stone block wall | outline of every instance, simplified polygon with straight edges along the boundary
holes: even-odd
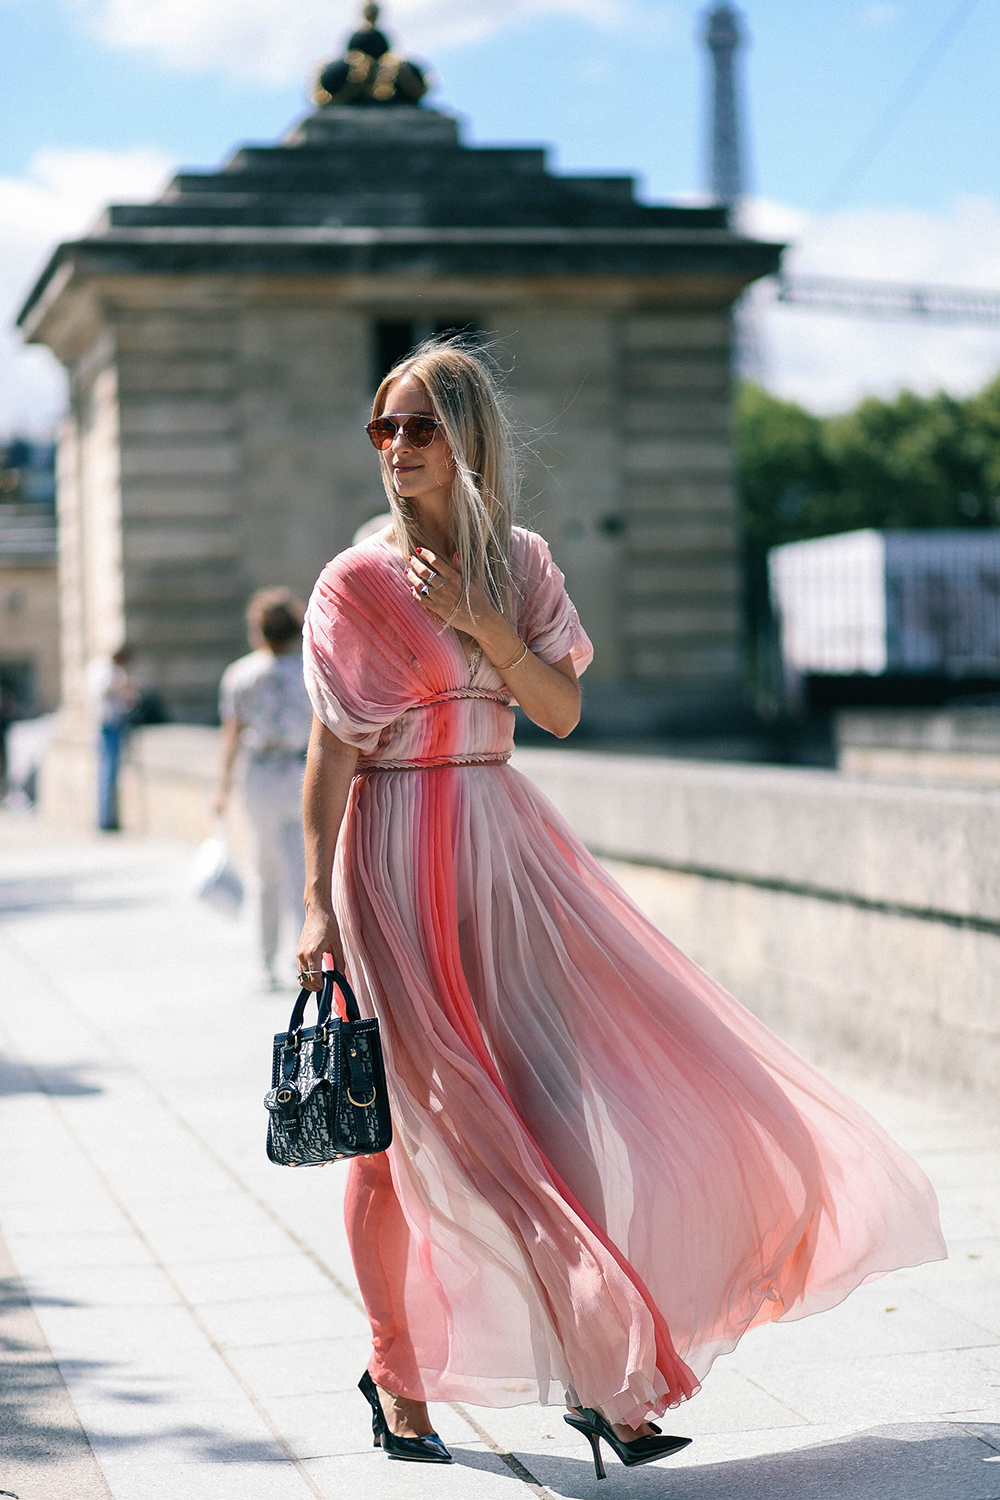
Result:
[[[741,671],[738,537],[730,432],[730,318],[728,312],[661,311],[627,314],[621,325],[622,514],[625,523],[620,590],[622,653],[626,676],[635,683],[654,687],[694,708],[730,707],[739,698]]]
[[[622,548],[618,528],[620,513],[620,450],[616,310],[595,296],[591,305],[531,298],[514,307],[483,307],[483,328],[497,331],[497,353],[502,365],[510,367],[509,388],[523,444],[522,523],[542,533],[548,540],[596,650],[590,681],[616,681],[624,671],[619,618],[619,583]]]
[[[248,589],[243,536],[243,461],[237,375],[239,326],[235,310],[207,297],[199,301],[192,287],[184,307],[119,309],[114,324],[119,385],[125,634],[136,652],[140,672],[162,692],[175,715],[202,718],[212,701],[223,667],[245,648],[239,615]]]
[[[51,713],[58,705],[60,684],[58,622],[58,590],[56,568],[53,563],[9,563],[4,560],[0,562],[0,657],[12,661],[28,661],[32,670],[34,695],[33,709]]]
[[[221,670],[247,649],[243,618],[245,602],[255,588],[280,583],[305,596],[332,553],[347,545],[356,526],[385,507],[379,473],[361,429],[369,414],[368,322],[364,317],[321,305],[262,306],[221,298],[215,288],[186,284],[182,305],[117,308],[106,366],[80,374],[64,442],[60,487],[63,536],[62,589],[67,631],[67,699],[82,708],[85,661],[128,637],[142,678],[161,691],[174,717],[196,721],[212,717]]]
[[[254,588],[282,583],[306,597],[323,566],[360,524],[386,508],[377,462],[363,433],[372,394],[372,345],[377,319],[390,313],[430,319],[471,318],[495,343],[524,440],[523,521],[547,535],[596,649],[586,700],[596,714],[605,692],[615,719],[623,692],[646,704],[652,694],[660,729],[730,710],[740,701],[737,545],[729,444],[729,316],[724,312],[637,309],[629,289],[608,280],[559,296],[528,278],[463,278],[434,290],[400,277],[390,299],[381,279],[185,277],[122,284],[104,303],[104,331],[77,365],[61,467],[66,702],[82,707],[84,662],[128,637],[142,679],[159,689],[175,719],[210,721],[221,671],[246,649],[242,609]],[[643,706],[635,730],[652,727]]]
[[[1000,791],[873,783],[830,772],[531,749],[519,751],[514,764],[539,785],[655,924],[776,1031],[821,1065],[862,1066],[891,1084],[997,1114],[1000,1098]]]
[[[338,299],[301,288],[283,300],[278,286],[267,300],[246,304],[240,318],[243,543],[247,569],[255,588],[273,582],[284,583],[306,597],[322,567],[334,553],[348,545],[357,526],[387,508],[377,458],[362,428],[370,420],[373,320],[366,309]]]
[[[57,489],[62,689],[64,705],[73,713],[85,712],[85,668],[90,657],[116,649],[125,634],[121,475],[118,435],[118,393],[117,376],[106,340],[101,342],[88,359],[82,363],[71,386],[71,413],[62,426],[57,475]]]

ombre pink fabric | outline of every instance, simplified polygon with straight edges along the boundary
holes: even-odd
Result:
[[[456,633],[438,628],[413,602],[397,553],[379,536],[335,557],[316,584],[306,619],[306,678],[317,714],[333,733],[362,751],[337,852],[334,891],[352,978],[364,1010],[381,1018],[390,1076],[396,1140],[388,1154],[352,1163],[347,1200],[348,1233],[375,1340],[371,1374],[382,1387],[411,1397],[495,1406],[572,1398],[631,1425],[692,1395],[714,1360],[754,1325],[828,1309],[869,1277],[945,1255],[933,1192],[921,1169],[861,1110],[765,1028],[649,923],[531,783],[508,767],[513,718],[503,681],[487,661],[473,679]],[[518,629],[533,651],[552,663],[570,654],[583,671],[592,652],[543,539],[517,529]]]

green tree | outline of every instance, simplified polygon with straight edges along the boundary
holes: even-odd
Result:
[[[767,552],[776,544],[864,528],[901,529],[979,527],[1000,524],[1000,375],[976,395],[963,401],[941,393],[926,398],[904,391],[893,402],[869,398],[844,415],[822,418],[748,383],[737,392],[736,413],[737,467],[743,540],[746,615],[751,644],[751,677],[765,697],[775,651],[767,588]]]
[[[983,473],[986,492],[991,502],[989,518],[994,524],[1000,522],[1000,374],[978,394],[965,403],[970,422],[983,451]]]
[[[982,526],[1000,522],[1000,376],[973,397],[962,401],[942,393],[926,398],[905,391],[891,403],[870,397],[847,414],[823,419],[748,384],[739,391],[736,412],[737,461],[743,531],[748,543],[766,548],[787,541],[869,527],[888,529]]]
[[[822,420],[794,403],[779,400],[755,385],[743,384],[737,393],[736,410],[737,458],[743,532],[748,541],[770,547],[780,540],[796,539],[802,535],[801,512],[815,495],[828,492],[832,481],[824,450]]]
[[[985,470],[987,447],[967,404],[941,393],[925,399],[904,391],[894,403],[866,399],[850,414],[824,422],[824,445],[834,477],[834,490],[817,509],[824,530],[844,530],[864,526],[888,529],[955,527],[987,524],[991,516]]]

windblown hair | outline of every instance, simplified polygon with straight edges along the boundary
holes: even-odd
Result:
[[[454,470],[449,509],[451,535],[459,555],[466,596],[473,579],[483,585],[497,609],[510,619],[512,608],[511,530],[517,497],[517,477],[512,428],[491,362],[485,352],[454,337],[428,340],[390,370],[376,391],[372,411],[373,420],[382,414],[390,387],[405,376],[413,375],[424,385],[453,457]],[[382,454],[382,475],[394,523],[394,541],[404,557],[428,541],[421,533],[416,508],[393,490],[389,454]]]
[[[259,638],[280,652],[301,639],[304,611],[304,604],[285,587],[270,587],[259,590],[251,597],[246,610],[246,621],[251,644],[255,644]]]

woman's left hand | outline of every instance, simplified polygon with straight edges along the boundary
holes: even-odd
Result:
[[[470,589],[470,601],[466,602],[462,576],[457,566],[459,559],[456,553],[452,565],[425,547],[410,557],[406,574],[414,598],[424,611],[435,619],[477,639],[497,618],[497,613],[481,584],[473,582]]]
[[[482,585],[473,581],[466,602],[457,553],[451,565],[425,547],[410,557],[405,573],[415,600],[430,617],[443,624],[449,624],[478,642],[487,657],[516,696],[518,703],[534,722],[562,738],[576,726],[580,713],[580,694],[571,654],[550,666],[531,651],[506,619],[496,610]]]

